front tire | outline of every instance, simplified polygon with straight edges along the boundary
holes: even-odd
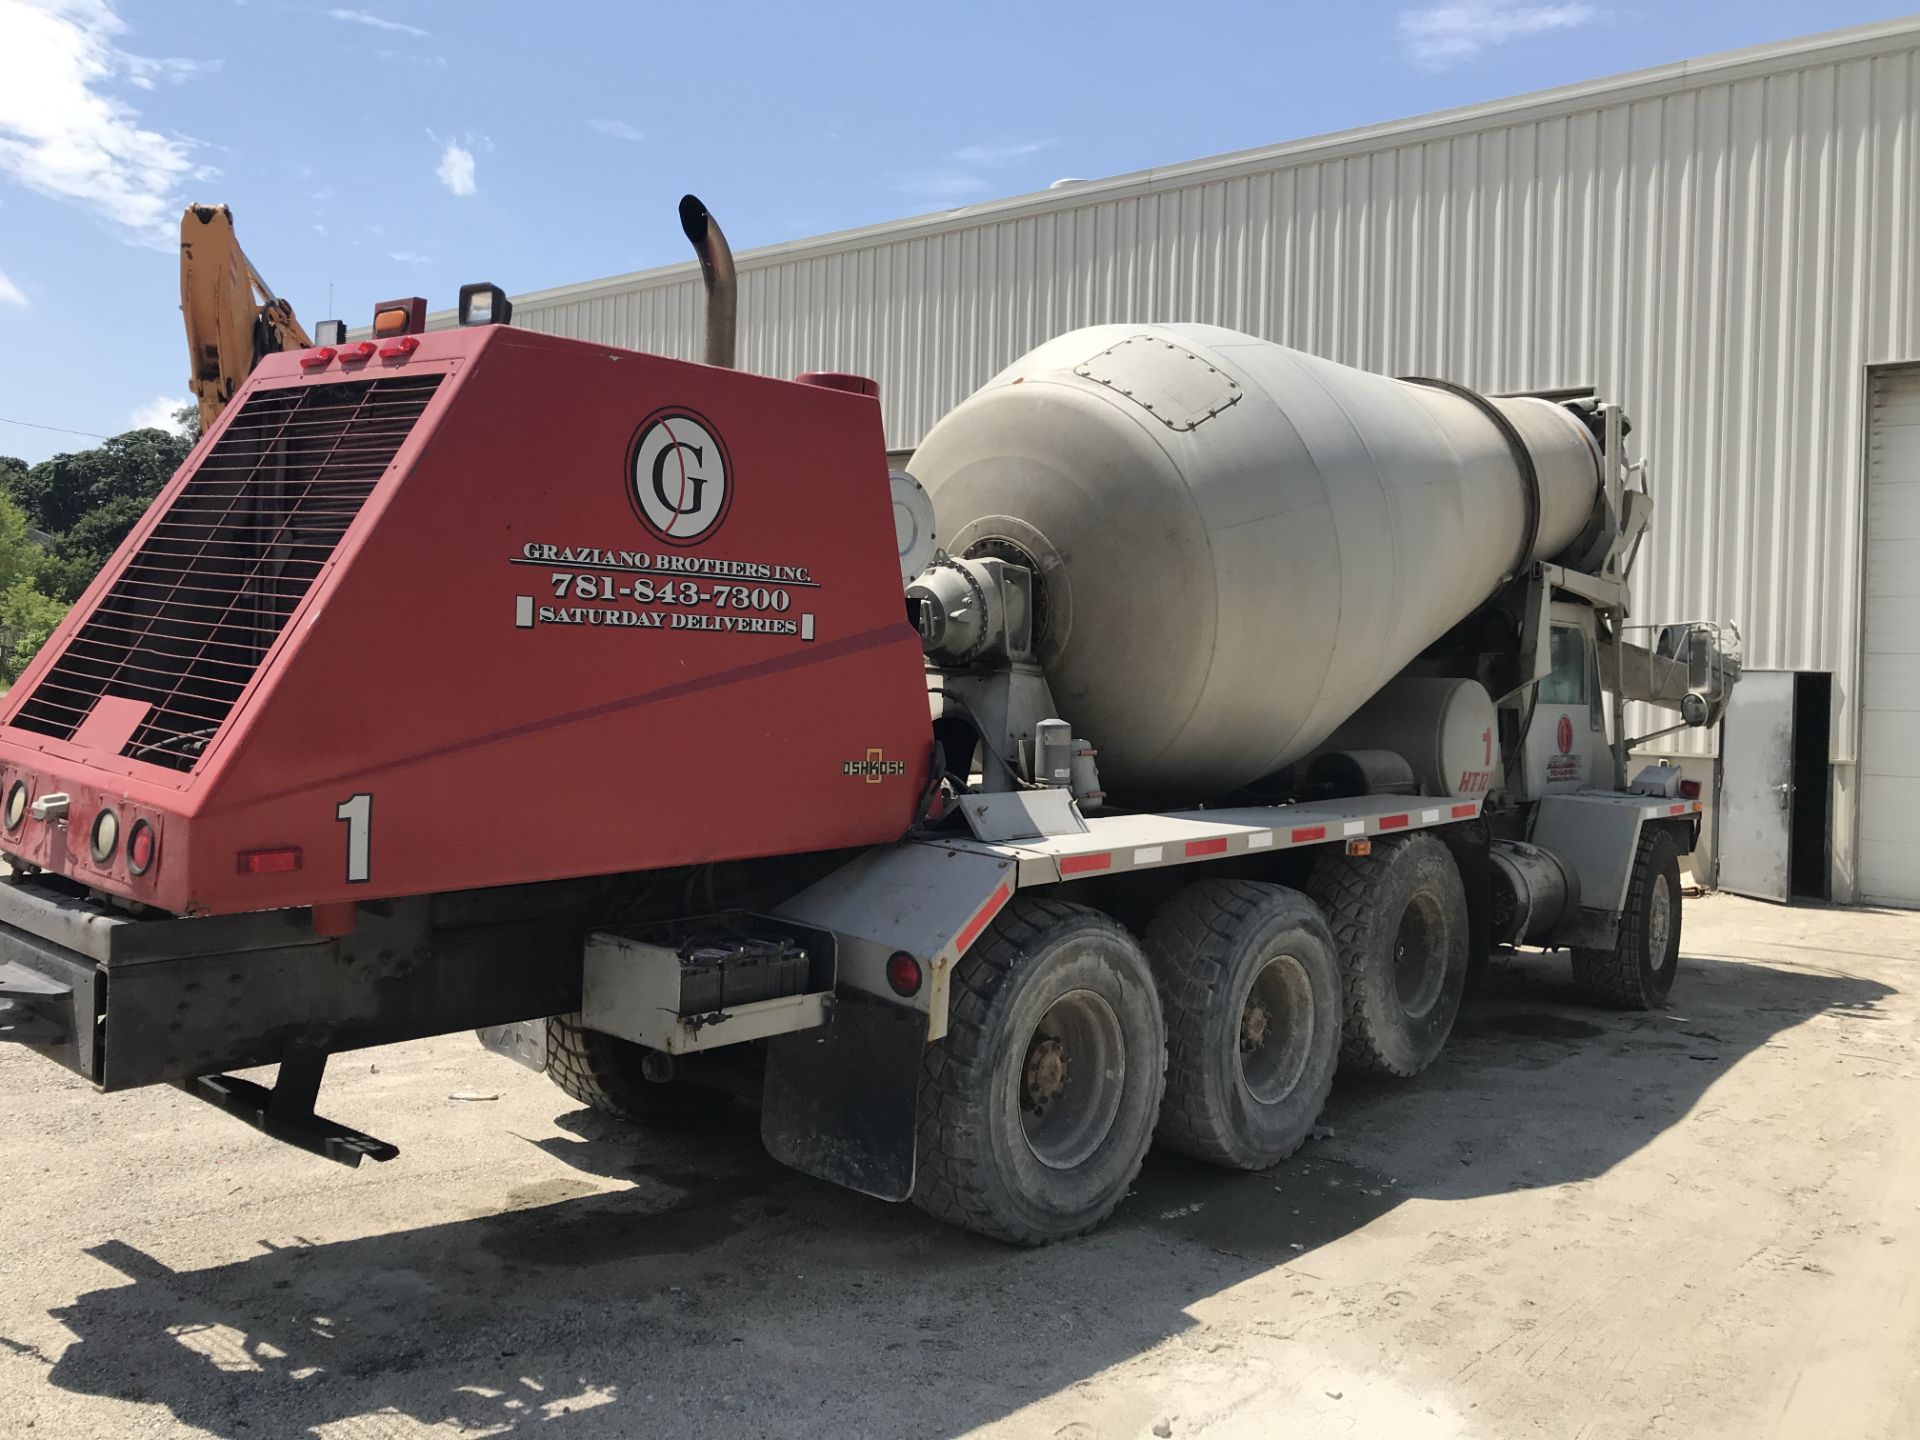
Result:
[[[1326,1101],[1338,1062],[1342,1029],[1341,977],[1334,941],[1323,916],[1306,896],[1284,887],[1241,880],[1206,880],[1189,885],[1160,908],[1144,943],[1159,984],[1168,1037],[1167,1083],[1155,1139],[1180,1152],[1224,1167],[1263,1170],[1289,1156],[1307,1138]]]
[[[1427,1068],[1441,1052],[1458,1012],[1469,972],[1467,904],[1459,870],[1446,846],[1430,835],[1374,840],[1370,856],[1326,855],[1315,864],[1306,890],[1325,912],[1339,950],[1344,986],[1343,1063],[1368,1071],[1409,1078]]]
[[[915,1204],[936,1218],[1015,1244],[1036,1245],[1084,1233],[1108,1217],[1134,1181],[1151,1140],[1164,1082],[1165,1032],[1151,973],[1137,944],[1121,926],[1095,910],[1051,900],[1017,897],[956,966],[951,982],[948,1034],[927,1049],[921,1072]]]
[[[1663,1007],[1676,975],[1681,943],[1681,897],[1678,845],[1666,830],[1652,827],[1641,834],[1614,950],[1575,947],[1571,954],[1575,983],[1596,1000],[1625,1009],[1649,1010]]]

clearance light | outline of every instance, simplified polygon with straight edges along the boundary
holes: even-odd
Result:
[[[419,337],[408,335],[381,347],[379,353],[383,360],[396,360],[408,358],[419,347]]]
[[[425,331],[426,301],[419,296],[404,299],[382,302],[376,307],[372,327],[376,338],[386,340]]]
[[[375,353],[377,348],[373,341],[361,341],[341,348],[340,357],[342,365],[369,360]]]
[[[312,369],[323,368],[333,360],[337,353],[336,349],[330,346],[322,346],[308,351],[301,356],[299,362],[303,369]]]
[[[1352,857],[1362,857],[1371,855],[1372,846],[1371,840],[1367,838],[1349,838],[1345,844],[1345,853]]]
[[[141,819],[135,821],[129,832],[127,847],[127,857],[129,869],[134,876],[144,875],[151,867],[154,859],[155,837],[153,828],[147,820]]]
[[[18,830],[26,816],[28,803],[29,791],[26,781],[17,778],[8,790],[5,803],[4,818],[5,828],[9,831]]]
[[[105,865],[111,862],[118,850],[120,834],[120,825],[117,814],[111,809],[103,807],[98,813],[91,830],[90,849],[93,860],[98,865]]]
[[[242,874],[273,874],[298,872],[302,867],[302,849],[297,846],[241,851],[237,857],[237,873]]]
[[[461,286],[459,291],[458,308],[459,323],[462,327],[495,324],[509,324],[513,306],[499,286],[484,281]]]
[[[887,962],[886,972],[889,985],[901,997],[910,997],[918,992],[923,982],[923,970],[917,958],[907,952],[895,952]]]

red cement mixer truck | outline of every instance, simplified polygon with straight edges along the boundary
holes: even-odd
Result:
[[[711,288],[706,365],[518,330],[493,286],[466,287],[458,327],[427,331],[422,301],[379,307],[371,335],[265,357],[0,708],[0,1031],[110,1090],[169,1082],[289,1143],[351,1165],[395,1148],[316,1113],[329,1055],[469,1028],[593,1107],[644,1122],[753,1098],[770,1153],[798,1169],[1018,1244],[1080,1234],[1113,1211],[1153,1142],[1232,1168],[1275,1165],[1308,1135],[1339,1065],[1412,1077],[1441,1051],[1468,983],[1495,944],[1568,948],[1578,983],[1607,1004],[1660,1006],[1680,954],[1680,858],[1696,844],[1702,802],[1670,767],[1629,772],[1628,699],[1713,724],[1737,675],[1737,633],[1714,624],[1628,627],[1628,574],[1652,509],[1620,409],[1591,395],[1485,396],[1441,381],[1386,379],[1209,325],[1106,325],[1061,336],[1016,361],[932,428],[906,472],[889,474],[875,386],[840,373],[777,380],[731,370],[732,265],[716,229],[692,199],[682,210]]]

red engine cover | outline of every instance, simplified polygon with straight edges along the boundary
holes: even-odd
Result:
[[[312,367],[318,351],[267,359],[9,695],[0,716],[0,822],[16,780],[30,812],[0,839],[10,855],[179,913],[217,913],[424,893],[889,842],[909,826],[929,775],[931,737],[918,640],[904,615],[878,403],[873,398],[498,327],[430,333],[411,352]],[[65,817],[34,818],[30,801],[66,793]],[[96,818],[105,806],[118,822],[95,860]],[[139,820],[147,869],[133,875],[127,853]]]

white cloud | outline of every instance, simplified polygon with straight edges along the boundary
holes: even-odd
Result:
[[[956,204],[984,192],[989,188],[986,180],[980,176],[952,171],[931,171],[896,177],[892,184],[896,190],[928,200]]]
[[[966,146],[953,152],[952,158],[961,165],[991,167],[1005,164],[1035,154],[1051,147],[1058,142],[1048,139],[997,144],[978,144]]]
[[[119,50],[113,40],[127,28],[108,0],[0,0],[0,174],[52,198],[83,204],[123,227],[139,241],[164,249],[177,243],[172,221],[180,206],[176,187],[188,177],[205,174],[193,158],[196,142],[143,127],[137,111],[109,90],[119,80],[151,90],[158,78],[177,84],[217,69],[217,62],[147,59]]]
[[[637,142],[644,140],[644,133],[620,119],[598,118],[589,122],[593,129],[603,134],[626,141]]]
[[[445,70],[449,68],[449,60],[443,55],[434,55],[422,56],[399,50],[383,48],[374,51],[376,58],[388,63],[397,63],[430,70]]]
[[[397,262],[407,264],[427,264],[432,263],[430,257],[417,251],[404,250],[389,252],[389,258]]]
[[[1447,0],[1441,3],[1399,13],[1397,27],[1403,51],[1414,63],[1428,69],[1440,69],[1475,58],[1485,49],[1515,39],[1592,24],[1602,16],[1598,5],[1588,3],[1523,4],[1510,0]]]
[[[429,32],[422,28],[355,9],[336,8],[328,11],[330,17],[340,21],[359,24],[386,31],[422,38],[428,36]]]
[[[175,413],[183,407],[194,403],[190,397],[159,396],[135,408],[128,416],[129,428],[156,428],[178,435],[186,434],[186,428],[177,418]]]
[[[470,196],[476,192],[476,163],[473,151],[455,142],[448,142],[445,146],[436,173],[439,179],[451,193],[457,196]]]
[[[120,57],[131,84],[142,90],[151,91],[157,88],[157,80],[176,85],[218,74],[223,67],[223,61],[216,59],[202,61],[175,57],[151,58],[122,53]]]
[[[24,307],[29,303],[25,294],[19,288],[4,272],[0,272],[0,304],[19,306]]]
[[[977,172],[1002,168],[1053,147],[1057,142],[1051,139],[971,144],[952,151],[946,158],[948,163],[938,167],[894,177],[890,183],[895,190],[936,204],[957,205],[995,190],[1004,190],[1003,184]]]

